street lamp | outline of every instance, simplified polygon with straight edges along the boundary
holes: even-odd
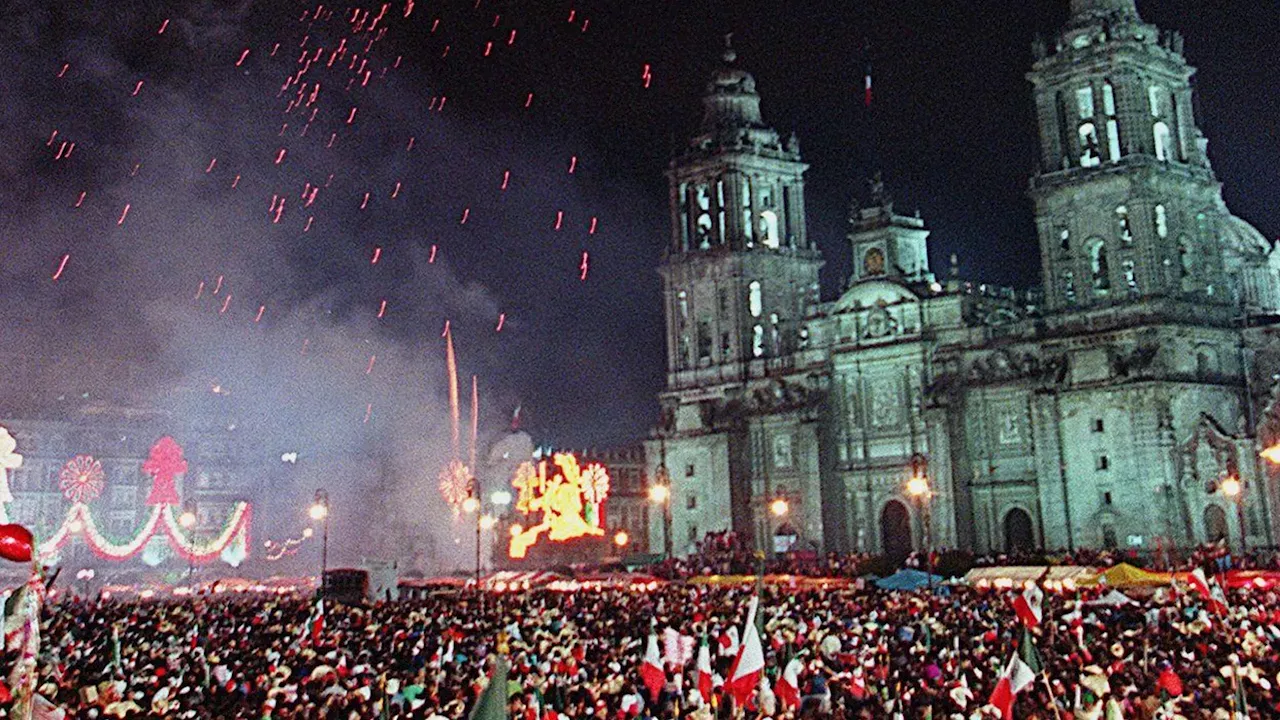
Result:
[[[315,491],[314,500],[309,510],[309,515],[313,521],[322,522],[321,573],[321,597],[325,597],[327,593],[327,553],[329,529],[330,505],[330,499],[326,490],[322,488]]]
[[[928,476],[927,458],[917,453],[911,457],[911,474],[906,484],[906,492],[917,504],[922,514],[926,554],[927,580],[930,593],[933,594],[933,549],[931,507],[933,494]]]
[[[1240,547],[1242,555],[1247,552],[1247,537],[1244,508],[1243,484],[1239,479],[1233,476],[1228,476],[1220,483],[1220,489],[1224,496],[1235,504],[1240,535]]]
[[[663,525],[663,551],[665,559],[670,559],[672,555],[671,522],[670,502],[671,494],[669,485],[670,479],[666,473],[665,467],[659,467],[655,479],[659,483],[650,486],[648,493],[650,501],[657,505],[661,506]]]
[[[627,532],[623,530],[619,530],[614,536],[613,539],[614,544],[620,549],[625,547],[629,541],[629,536]]]
[[[783,498],[777,498],[770,503],[770,512],[776,517],[780,518],[786,516],[789,511],[789,504],[787,500]]]

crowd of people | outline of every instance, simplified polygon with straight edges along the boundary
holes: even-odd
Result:
[[[510,667],[503,696],[510,717],[535,719],[718,718],[1001,718],[1001,713],[987,702],[1021,641],[1034,644],[1044,668],[1014,699],[1013,718],[1189,718],[1280,717],[1280,596],[1269,590],[1230,591],[1225,612],[1195,592],[1167,589],[1121,602],[1106,587],[1045,596],[1041,623],[1026,633],[1011,602],[1021,588],[998,590],[955,586],[946,594],[889,592],[859,585],[717,585],[671,582],[651,586],[477,594],[464,589],[410,601],[345,606],[298,596],[216,594],[164,600],[69,600],[45,605],[37,687],[46,718],[392,718],[426,720],[468,718],[501,655]],[[725,682],[746,636],[746,615],[751,595],[758,594],[764,677],[745,702],[733,702]],[[641,668],[652,635],[660,638],[663,678],[658,687],[647,686]],[[698,656],[705,641],[714,680],[708,695],[699,683]],[[6,650],[6,669],[16,657]]]

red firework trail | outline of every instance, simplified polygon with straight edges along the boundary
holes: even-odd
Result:
[[[580,267],[580,280],[585,281],[587,277],[589,265],[589,255],[587,251],[583,251]]]
[[[376,355],[371,355],[366,370],[367,375],[371,374],[375,364],[376,360]]]
[[[212,294],[216,295],[219,293],[223,283],[224,277],[223,275],[219,275],[216,280],[215,287]]]
[[[373,254],[371,261],[371,264],[376,264],[379,260],[383,249],[379,246],[375,246]]]
[[[257,323],[261,320],[265,311],[265,305],[261,305],[253,322]]]
[[[379,310],[376,317],[380,319],[384,317],[387,305],[387,302],[384,298],[381,302]]]
[[[430,264],[434,263],[436,256],[438,246],[433,244],[431,247],[428,263]]]
[[[469,218],[470,208],[466,207],[463,212],[460,220],[460,224],[465,224]]]
[[[576,155],[572,156],[570,161],[568,170],[569,174],[573,174],[575,172],[578,160]]]
[[[87,191],[82,191],[79,196],[74,206],[74,207],[79,208],[82,204],[87,194]]]
[[[563,211],[558,210],[556,215],[556,219],[555,223],[554,228],[557,231],[561,230],[563,222]]]
[[[126,203],[118,220],[117,223],[118,226],[122,225],[126,218],[128,214],[132,204]]]
[[[591,219],[589,231],[589,235],[593,235],[596,233],[598,224],[598,218],[594,216]]]
[[[159,28],[157,34],[163,34],[165,31],[169,23],[169,19],[167,17],[162,23]]]
[[[139,80],[136,84],[131,96],[137,96],[139,93],[144,83],[144,80]]]
[[[211,160],[205,171],[207,175],[215,168],[217,160],[215,156]]]
[[[223,304],[220,309],[219,314],[223,314],[227,311],[230,302],[232,298],[232,294],[229,293],[225,298]]]
[[[250,52],[250,48],[245,48],[240,55],[238,59],[234,65],[239,68],[248,56]]]
[[[500,188],[503,191],[507,190],[509,183],[510,175],[510,171],[506,170],[503,174],[503,179]]]
[[[368,403],[366,408],[366,412],[363,420],[364,424],[368,423],[371,417],[372,409],[372,403]]]
[[[69,252],[62,257],[58,267],[51,279],[56,282],[60,278],[64,271],[69,260]]]
[[[500,313],[497,325],[494,332],[501,332],[505,323],[505,313]]]
[[[205,285],[205,281],[200,281],[198,285],[197,292],[193,298],[193,302],[195,300],[199,300],[203,292]]]

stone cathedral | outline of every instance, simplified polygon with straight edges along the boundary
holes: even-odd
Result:
[[[645,444],[649,478],[670,477],[669,510],[650,513],[650,547],[685,555],[708,533],[733,530],[762,548],[903,553],[923,545],[927,509],[935,545],[986,553],[1018,548],[1183,547],[1221,538],[1269,546],[1276,535],[1276,468],[1259,453],[1280,439],[1275,387],[1280,364],[1280,251],[1226,207],[1193,111],[1191,76],[1180,34],[1143,22],[1133,0],[1071,0],[1071,19],[1051,42],[1036,41],[1029,79],[1038,115],[1040,158],[1028,191],[1037,224],[1043,289],[1021,293],[958,280],[953,267],[939,278],[929,266],[926,220],[897,211],[882,182],[872,182],[870,207],[854,207],[849,217],[854,266],[846,291],[833,302],[819,298],[820,253],[804,222],[804,164],[796,137],[782,137],[766,123],[754,79],[728,50],[706,87],[702,125],[669,165],[671,239],[659,269],[664,290],[668,371],[660,425]],[[928,478],[932,495],[928,503],[905,492],[913,467]]]

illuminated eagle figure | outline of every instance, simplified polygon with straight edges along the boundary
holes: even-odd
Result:
[[[548,477],[549,466],[546,460],[540,461],[536,467],[531,463],[523,463],[516,471],[512,484],[519,492],[516,505],[518,511],[528,515],[540,513],[541,517],[538,523],[513,534],[509,548],[509,557],[522,559],[545,531],[552,542],[561,542],[589,535],[601,536],[604,532],[600,525],[600,507],[607,496],[609,483],[607,472],[603,466],[592,464],[583,469],[574,455],[566,453],[558,453],[553,456],[554,474]]]

